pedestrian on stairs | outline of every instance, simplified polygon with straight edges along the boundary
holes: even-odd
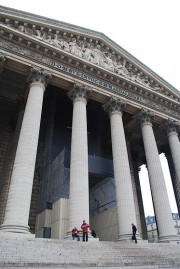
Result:
[[[132,223],[132,232],[133,236],[132,234],[132,240],[135,240],[135,243],[137,243],[136,234],[137,230],[136,226]]]
[[[81,227],[83,234],[83,240],[85,243],[85,237],[86,239],[86,243],[88,240],[88,233],[89,223],[88,225],[84,219],[83,222],[81,226]]]
[[[80,238],[78,229],[75,227],[72,229],[72,236],[74,241],[75,236],[77,239],[77,241],[80,241]]]

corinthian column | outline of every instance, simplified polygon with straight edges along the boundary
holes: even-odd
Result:
[[[169,201],[166,187],[164,177],[160,160],[158,151],[157,146],[154,135],[151,122],[155,114],[149,111],[142,110],[137,117],[141,122],[142,133],[143,139],[146,158],[149,177],[151,189],[156,218],[158,229],[159,242],[166,242],[176,240],[176,235]]]
[[[88,168],[88,155],[87,132],[87,118],[86,111],[87,97],[88,91],[83,84],[76,84],[72,90],[68,94],[73,102],[73,113],[72,126],[71,149],[70,172],[70,182],[69,205],[69,218],[68,235],[70,235],[71,231],[74,226],[79,227],[84,219],[89,224],[89,191]]]
[[[50,74],[49,74],[44,71],[37,68],[32,68],[30,76],[29,75],[30,88],[25,110],[22,124],[15,158],[11,180],[4,221],[3,225],[1,227],[2,232],[3,231],[25,233],[29,233],[29,229],[28,222],[31,198],[32,189],[36,156],[38,141],[39,132],[43,99],[45,88],[46,81],[50,78]]]
[[[104,109],[109,112],[111,128],[112,147],[113,159],[114,170],[116,193],[117,209],[119,229],[119,234],[116,240],[122,241],[126,241],[130,240],[132,235],[132,231],[131,224],[133,223],[137,225],[135,209],[133,193],[131,178],[129,163],[126,143],[123,125],[122,118],[122,109],[124,104],[121,100],[117,99],[110,98],[108,102],[104,105]]]

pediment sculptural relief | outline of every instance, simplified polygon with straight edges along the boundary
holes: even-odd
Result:
[[[108,51],[102,51],[100,45],[93,46],[95,44],[91,44],[86,41],[77,41],[76,38],[59,38],[57,34],[55,34],[52,36],[45,33],[41,33],[41,31],[36,29],[35,33],[31,32],[32,35],[38,39],[39,39],[53,46],[71,53],[85,60],[98,65],[109,70],[110,71],[116,73],[129,79],[149,87],[149,81],[143,78],[141,78],[139,73],[135,74],[131,72],[130,68],[126,68],[125,65],[125,60],[123,63],[119,60],[116,58],[115,53],[111,53]],[[24,32],[29,33],[28,29],[23,28]],[[23,25],[22,27],[21,25],[19,30],[23,31],[22,30]]]
[[[18,30],[34,37],[40,40],[49,44],[72,54],[92,63],[100,66],[112,72],[116,73],[129,79],[133,81],[141,84],[147,87],[150,87],[150,83],[147,78],[141,77],[141,73],[134,73],[131,67],[125,67],[126,61],[122,61],[116,57],[115,53],[111,53],[107,50],[108,51],[102,51],[100,45],[91,44],[86,41],[78,40],[75,38],[64,37],[64,38],[60,37],[56,34],[51,35],[36,29],[36,30],[31,29],[23,26],[18,26]],[[161,91],[161,87],[154,86],[154,90]]]

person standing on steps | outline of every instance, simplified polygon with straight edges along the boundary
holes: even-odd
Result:
[[[135,243],[137,243],[136,234],[137,230],[136,226],[132,223],[132,232],[133,236],[132,234],[132,240],[135,240]]]
[[[83,222],[81,226],[81,227],[83,234],[83,240],[85,243],[85,237],[86,239],[86,243],[88,240],[88,233],[89,223],[88,225],[84,219]]]

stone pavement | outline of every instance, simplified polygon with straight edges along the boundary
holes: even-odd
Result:
[[[55,269],[60,268],[99,268],[97,269],[104,268],[123,268],[128,267],[128,269],[135,269],[142,268],[140,269],[174,268],[180,268],[180,244],[175,243],[173,244],[163,243],[159,244],[155,243],[140,243],[136,244],[132,243],[106,242],[99,241],[81,242],[64,240],[44,239],[23,236],[13,235],[9,233],[0,233],[0,268],[10,269],[25,268],[30,269],[51,268]]]

